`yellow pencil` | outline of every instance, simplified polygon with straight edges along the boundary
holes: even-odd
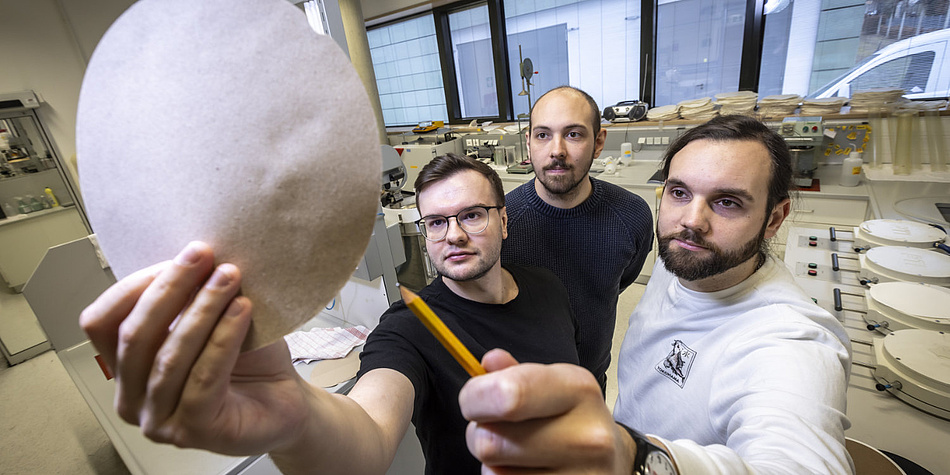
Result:
[[[436,315],[427,304],[412,291],[400,286],[399,289],[405,304],[421,321],[425,326],[449,352],[472,377],[488,373],[471,353]]]

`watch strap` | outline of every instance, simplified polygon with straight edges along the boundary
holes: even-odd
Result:
[[[653,451],[661,451],[667,453],[664,449],[651,442],[644,434],[619,422],[614,421],[621,427],[626,430],[633,440],[636,446],[636,451],[632,473],[634,475],[644,475],[646,472],[645,468],[647,456]]]

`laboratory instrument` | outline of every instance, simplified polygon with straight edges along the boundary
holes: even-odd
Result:
[[[844,434],[915,462],[935,473],[944,473],[950,470],[943,441],[950,439],[950,421],[946,418],[950,407],[950,376],[943,361],[935,361],[934,354],[950,354],[950,346],[945,339],[949,318],[947,301],[950,297],[950,290],[937,285],[895,281],[862,285],[857,278],[859,255],[854,249],[854,232],[841,229],[793,226],[788,229],[784,260],[800,287],[820,306],[839,319],[851,340],[853,359],[849,381],[847,415],[852,425]],[[930,362],[921,362],[922,353],[931,353]],[[937,256],[939,251],[910,248]],[[871,250],[885,247],[877,244]]]
[[[822,118],[815,116],[808,117],[785,117],[779,127],[778,133],[785,139],[792,156],[793,172],[793,181],[795,185],[804,188],[808,188],[817,184],[817,179],[813,178],[814,173],[817,168],[824,138],[824,128]]]
[[[462,155],[462,141],[454,137],[445,141],[440,141],[436,143],[414,143],[394,144],[393,147],[398,153],[406,168],[406,185],[410,190],[414,189],[415,181],[422,168],[434,158],[449,153],[453,153],[457,155]]]

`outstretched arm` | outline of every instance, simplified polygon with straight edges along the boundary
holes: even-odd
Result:
[[[303,381],[293,367],[284,340],[244,354],[239,351],[251,322],[252,302],[239,294],[241,276],[238,268],[227,263],[214,267],[212,249],[201,243],[192,243],[173,260],[139,271],[113,285],[83,312],[79,322],[116,376],[115,408],[122,419],[140,426],[146,436],[158,442],[203,449],[231,455],[270,453],[282,469],[312,472],[346,470],[383,473],[390,462],[411,415],[413,392],[411,383],[400,374],[384,369],[364,375],[349,398],[330,394]]]

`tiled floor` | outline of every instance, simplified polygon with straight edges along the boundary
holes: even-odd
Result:
[[[0,357],[0,447],[0,472],[13,474],[56,473],[113,475],[129,473],[55,353],[47,351],[37,356],[10,367],[4,359]],[[0,337],[13,355],[46,339],[23,295],[12,291],[0,281]]]

